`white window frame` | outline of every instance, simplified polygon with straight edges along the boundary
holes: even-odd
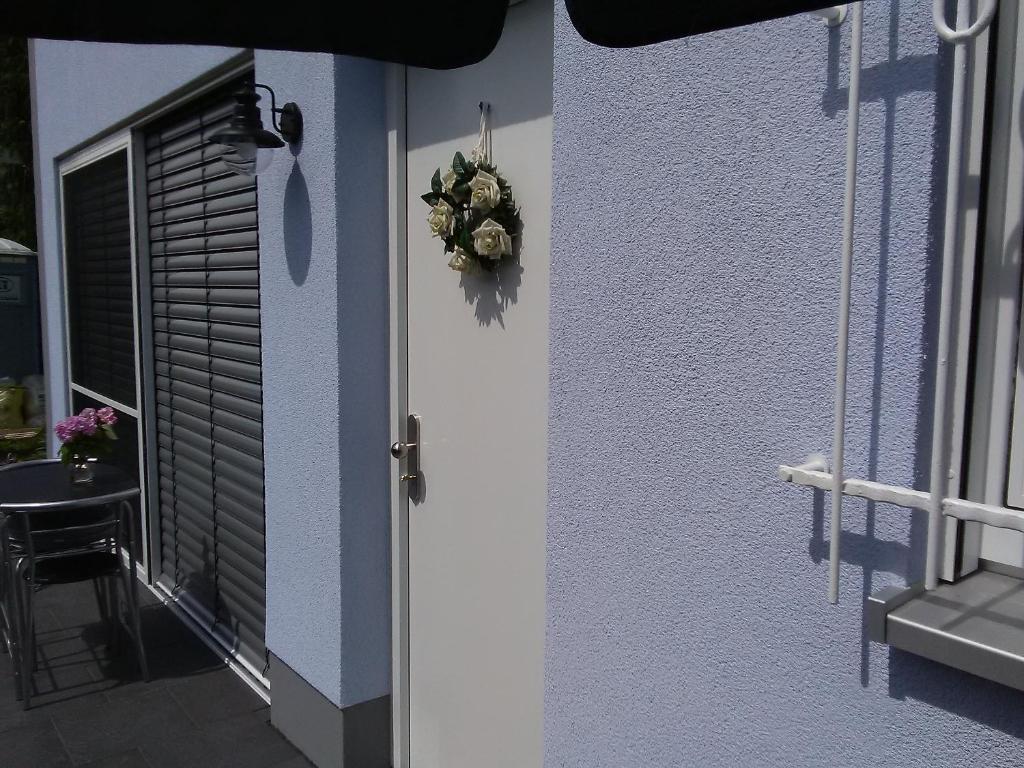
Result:
[[[140,490],[140,523],[141,550],[135,554],[140,571],[148,574],[150,557],[145,430],[142,415],[143,392],[142,373],[143,352],[140,331],[140,316],[138,272],[138,251],[136,217],[136,202],[135,151],[132,131],[126,128],[60,161],[58,165],[59,185],[58,189],[61,221],[60,234],[64,328],[65,373],[68,408],[72,407],[74,393],[81,394],[112,407],[135,419],[137,432],[138,464]],[[130,252],[132,300],[133,350],[135,357],[135,407],[119,402],[74,382],[71,360],[71,329],[68,275],[67,232],[67,221],[65,205],[65,177],[92,164],[122,151],[126,153],[129,208]]]
[[[1024,328],[1020,317],[1022,274],[1020,256],[1023,242],[1020,224],[1024,214],[1024,146],[1019,138],[1024,130],[1019,105],[1024,94],[1024,18],[1015,2],[1001,4],[991,100],[990,155],[988,166],[986,222],[979,254],[982,267],[977,303],[971,432],[967,440],[969,454],[966,469],[966,496],[973,501],[1024,509],[1024,401],[1024,377],[1017,374],[1018,360],[1024,348]],[[1024,568],[1024,533],[969,522],[965,530],[962,555],[965,566],[987,561]],[[1010,253],[1019,255],[1015,260],[1004,257]]]

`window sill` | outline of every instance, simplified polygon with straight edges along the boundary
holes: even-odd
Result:
[[[1024,577],[996,570],[990,565],[988,569],[978,571],[952,584],[943,584],[929,593],[919,585],[907,588],[889,587],[869,597],[867,615],[869,636],[873,640],[1024,691]]]

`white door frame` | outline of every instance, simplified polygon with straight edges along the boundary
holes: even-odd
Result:
[[[390,431],[394,440],[405,441],[408,407],[407,287],[406,66],[390,64],[387,70],[385,90],[388,164],[389,314],[389,347]],[[408,495],[398,477],[399,463],[394,461],[390,477],[391,519],[391,558],[392,696],[392,763],[395,768],[410,768],[408,674],[409,670],[408,535]]]

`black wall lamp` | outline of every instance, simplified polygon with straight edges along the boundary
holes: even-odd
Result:
[[[277,108],[275,92],[268,86],[256,83],[244,86],[234,94],[236,101],[230,125],[209,137],[209,142],[227,148],[222,158],[226,166],[236,173],[252,177],[266,168],[272,159],[272,150],[284,146],[286,142],[293,144],[301,141],[303,125],[302,113],[294,102],[287,103],[281,108]],[[272,125],[280,136],[263,127],[256,88],[262,88],[270,93]]]

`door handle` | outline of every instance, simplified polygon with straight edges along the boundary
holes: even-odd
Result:
[[[410,443],[396,442],[392,444],[390,451],[393,458],[400,460],[406,458],[409,454],[410,450],[414,450],[417,447],[415,443]]]
[[[405,472],[400,475],[400,480],[406,483],[410,501],[419,501],[422,488],[422,479],[420,469],[420,457],[419,453],[421,424],[419,415],[409,414],[407,419],[406,440],[393,443],[390,449],[391,456],[397,460],[406,462]]]

